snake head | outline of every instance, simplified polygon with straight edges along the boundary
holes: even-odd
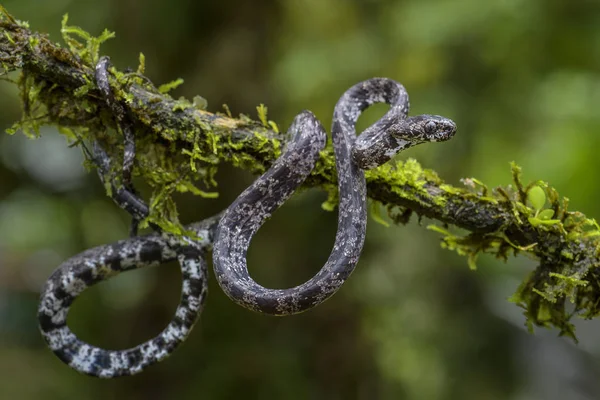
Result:
[[[423,114],[421,115],[410,117],[405,120],[395,129],[389,129],[390,134],[398,139],[401,139],[413,144],[417,144],[427,142],[435,142],[446,141],[453,137],[457,129],[456,124],[451,120],[445,117],[434,115]]]

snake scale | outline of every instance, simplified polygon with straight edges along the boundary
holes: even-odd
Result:
[[[135,374],[170,355],[179,344],[183,342],[198,319],[206,298],[208,277],[206,255],[212,248],[215,276],[221,288],[236,303],[254,311],[275,315],[287,315],[305,311],[323,302],[337,291],[352,273],[359,259],[366,233],[366,182],[363,170],[378,167],[404,149],[422,143],[448,140],[457,132],[454,122],[444,117],[432,115],[407,116],[409,108],[408,94],[401,84],[386,78],[372,78],[353,86],[344,93],[334,108],[332,138],[336,164],[339,196],[338,228],[333,249],[326,263],[314,277],[297,287],[286,289],[267,289],[252,280],[248,272],[246,254],[253,236],[274,211],[288,199],[312,171],[326,143],[326,131],[311,111],[304,111],[296,116],[288,131],[290,139],[280,157],[222,213],[185,228],[197,234],[197,238],[181,237],[158,231],[149,235],[137,236],[88,250],[67,260],[54,271],[42,291],[38,314],[40,330],[51,350],[64,362],[81,373],[106,378]],[[81,341],[67,326],[67,316],[71,303],[88,287],[126,271],[165,263],[178,259],[182,273],[182,296],[173,319],[159,335],[133,348],[124,350],[106,350]],[[148,215],[148,206],[136,195],[129,181],[136,145],[125,142],[126,155],[121,186],[111,181],[113,201],[132,215],[134,224]],[[96,83],[123,131],[126,142],[132,139],[131,126],[112,97],[108,80],[108,58],[102,57],[96,69]],[[373,103],[387,103],[391,108],[378,121],[357,136],[355,126],[361,113]],[[92,158],[96,164],[102,179],[106,179],[111,160],[96,142]]]

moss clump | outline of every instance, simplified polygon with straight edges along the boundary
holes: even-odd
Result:
[[[491,200],[504,204],[518,223],[501,225],[497,230],[481,234],[473,233],[464,236],[456,235],[445,229],[433,225],[428,228],[443,234],[442,247],[455,251],[460,255],[467,257],[469,267],[475,270],[478,254],[487,253],[504,260],[511,254],[516,255],[521,252],[533,254],[540,264],[519,287],[510,300],[524,309],[528,328],[532,331],[534,325],[546,327],[554,326],[560,328],[560,334],[576,339],[573,325],[570,321],[574,315],[591,318],[599,315],[599,288],[596,273],[598,262],[600,228],[594,219],[589,219],[579,212],[567,211],[568,199],[560,200],[558,193],[545,182],[537,181],[524,186],[521,180],[521,168],[512,163],[513,186],[495,189]],[[487,194],[488,188],[470,179],[469,186],[476,191],[480,189]],[[580,251],[582,242],[586,243],[588,251]]]
[[[217,185],[215,178],[218,165],[223,159],[239,167],[260,173],[268,167],[262,160],[265,154],[272,160],[280,155],[280,140],[264,135],[265,130],[278,130],[277,124],[267,119],[267,108],[263,105],[256,107],[262,126],[244,115],[234,123],[254,130],[252,140],[233,140],[229,133],[232,126],[224,126],[220,132],[218,124],[209,124],[203,116],[207,101],[197,95],[192,103],[185,98],[173,99],[166,94],[184,82],[180,79],[155,87],[149,79],[142,75],[146,68],[144,55],[140,54],[138,71],[123,73],[112,67],[110,80],[116,100],[128,105],[131,119],[135,121],[136,159],[133,174],[150,185],[153,190],[150,201],[151,214],[141,227],[154,223],[170,233],[183,234],[184,230],[178,219],[177,207],[172,197],[175,192],[185,192],[208,198],[218,197],[218,192],[209,190]],[[29,37],[28,44],[35,53],[47,52],[59,62],[76,68],[84,72],[72,77],[76,86],[73,90],[46,80],[43,70],[22,69],[18,82],[24,111],[23,117],[7,131],[11,134],[19,131],[33,138],[38,136],[42,125],[57,125],[60,133],[67,137],[71,146],[82,146],[96,140],[102,143],[114,161],[112,176],[118,179],[122,162],[123,144],[121,131],[115,126],[113,116],[103,103],[94,81],[94,68],[99,58],[101,44],[114,37],[114,33],[105,30],[98,38],[76,26],[69,25],[66,14],[62,21],[61,33],[68,49],[63,49],[52,43],[44,36],[36,34]],[[193,116],[194,124],[183,124],[175,117],[180,113]],[[2,8],[2,20],[13,24],[17,22]],[[147,93],[145,101],[134,95],[135,90]],[[4,34],[12,44],[16,43],[6,29]],[[190,144],[185,148],[180,148],[175,144],[183,141]],[[165,102],[172,114],[164,116]],[[11,71],[10,67],[4,66],[5,72]],[[162,140],[157,141],[157,134]]]

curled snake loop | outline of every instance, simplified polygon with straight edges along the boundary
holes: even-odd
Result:
[[[64,362],[74,369],[82,373],[103,378],[110,378],[135,374],[169,356],[185,339],[197,321],[206,300],[208,281],[206,254],[212,245],[213,237],[220,215],[216,215],[200,222],[185,227],[199,238],[194,240],[165,233],[155,233],[151,235],[134,237],[111,244],[90,249],[66,261],[53,272],[42,291],[38,312],[39,325],[42,335],[52,351]],[[71,304],[85,289],[126,271],[159,265],[176,260],[180,263],[182,279],[181,299],[172,320],[163,331],[153,338],[133,348],[122,350],[106,350],[89,344],[79,339],[69,328],[66,322]],[[134,216],[145,217],[148,213],[148,207],[134,194],[123,188],[113,188],[113,199]],[[102,178],[110,165],[106,154],[96,143],[94,154]]]
[[[160,232],[146,236],[134,237],[111,244],[90,249],[66,261],[54,271],[42,291],[38,312],[39,327],[46,342],[57,357],[74,369],[82,373],[103,378],[109,378],[135,374],[169,356],[185,339],[197,321],[206,299],[208,275],[206,253],[212,245],[212,240],[220,215],[216,215],[201,222],[187,226],[187,230],[192,232],[199,238],[194,240]],[[124,350],[106,350],[81,341],[67,326],[67,317],[71,304],[88,287],[115,276],[125,271],[163,264],[175,260],[180,263],[182,278],[182,288],[181,299],[173,319],[162,332],[155,337],[133,348]],[[120,185],[111,180],[111,195],[115,203],[132,215],[134,225],[149,215],[149,207],[137,196],[132,187]],[[111,160],[98,142],[93,143],[93,154],[89,155],[97,166],[100,178],[106,185],[105,178],[109,175]],[[96,75],[99,87],[111,109],[119,111],[110,92],[107,74],[108,62],[101,60],[97,68]],[[125,143],[125,152],[133,147]],[[113,111],[120,122],[119,114]]]
[[[289,130],[292,136],[283,153],[270,168],[237,198],[225,212],[185,228],[199,237],[194,239],[158,232],[145,236],[138,236],[88,250],[69,259],[55,270],[44,287],[38,311],[40,330],[49,347],[60,359],[79,372],[105,378],[134,374],[168,356],[189,334],[203,307],[207,290],[207,268],[205,254],[213,247],[213,265],[219,285],[233,301],[252,310],[274,315],[287,315],[305,311],[321,303],[334,294],[352,273],[358,261],[365,238],[366,222],[366,184],[363,170],[373,168],[386,162],[403,149],[425,142],[447,140],[455,134],[456,126],[452,121],[443,117],[431,115],[407,117],[409,105],[407,93],[403,86],[391,79],[373,78],[353,86],[337,102],[333,115],[332,138],[337,174],[339,196],[338,228],[333,249],[326,263],[315,276],[303,284],[290,289],[266,289],[251,279],[246,262],[246,254],[253,236],[271,214],[287,200],[313,170],[326,143],[326,132],[313,114],[307,110],[297,115]],[[180,262],[183,284],[182,297],[173,319],[158,336],[134,348],[123,350],[105,350],[86,343],[77,338],[67,325],[67,314],[72,303],[85,289],[124,271],[162,264],[176,259]],[[135,151],[132,129],[122,109],[113,98],[108,79],[108,59],[102,58],[96,69],[97,84],[109,108],[124,134],[123,185],[111,181],[113,201],[133,216],[134,233],[138,222],[148,216],[149,208],[137,195],[130,181]],[[379,102],[390,103],[390,110],[380,119],[357,137],[355,126],[360,115],[368,106]],[[95,143],[92,157],[103,181],[108,175],[111,161],[99,144]]]
[[[181,238],[172,235],[160,234],[131,238],[88,250],[66,261],[51,275],[42,292],[38,313],[39,326],[43,336],[52,351],[64,362],[81,373],[104,378],[108,378],[139,373],[148,366],[160,361],[170,355],[179,344],[183,342],[196,322],[205,302],[207,291],[207,263],[204,255],[211,242],[212,234],[218,217],[187,227],[194,231],[204,240],[182,242]],[[163,331],[153,338],[133,348],[122,350],[105,350],[84,342],[76,337],[67,325],[67,317],[71,304],[87,288],[99,282],[115,276],[121,272],[163,264],[177,259],[181,267],[183,285],[181,299],[172,320]]]
[[[338,215],[338,227],[332,251],[326,263],[314,277],[299,286],[287,289],[267,289],[251,278],[248,271],[246,256],[252,237],[277,208],[281,206],[303,182],[313,169],[325,144],[325,131],[312,113],[305,111],[297,116],[290,129],[293,139],[271,168],[240,195],[225,212],[217,228],[213,253],[213,266],[219,285],[233,301],[251,310],[274,315],[286,315],[298,313],[314,307],[332,296],[343,284],[354,270],[362,250],[365,237],[367,220],[366,207],[366,183],[363,168],[373,168],[387,161],[402,149],[427,141],[447,140],[455,133],[455,124],[443,117],[425,115],[406,119],[408,111],[408,96],[403,86],[389,79],[374,78],[353,86],[343,94],[333,110],[332,140],[336,164],[339,196]],[[377,122],[357,138],[355,126],[362,112],[371,104],[385,102],[391,105],[390,110]]]

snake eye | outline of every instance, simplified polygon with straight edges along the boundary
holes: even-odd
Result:
[[[435,122],[431,121],[430,121],[425,124],[424,129],[425,133],[430,134],[435,132],[437,128],[437,124]]]

